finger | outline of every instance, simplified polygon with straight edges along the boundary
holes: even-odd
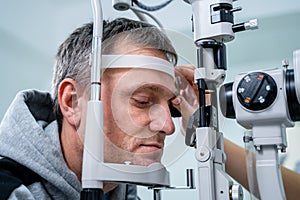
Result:
[[[175,69],[175,73],[181,77],[187,80],[190,84],[191,85],[193,85],[194,81],[194,68],[183,66],[177,66]]]
[[[182,115],[183,118],[189,118],[194,112],[197,108],[195,108],[191,105],[188,102],[185,98],[181,96],[177,96],[176,98],[171,101],[173,106],[174,107],[180,111]]]
[[[174,107],[179,111],[181,111],[180,106],[180,102],[181,104],[182,100],[180,96],[178,96],[174,98],[171,100],[171,102],[173,106]]]
[[[180,65],[175,67],[183,68],[190,69],[194,70],[196,68],[192,65]]]
[[[176,71],[178,75],[184,78],[185,78],[192,87],[194,90],[197,96],[198,96],[198,88],[196,83],[195,85],[194,78],[194,71],[195,69],[193,65],[182,65],[180,66],[176,66],[175,69],[175,73]]]

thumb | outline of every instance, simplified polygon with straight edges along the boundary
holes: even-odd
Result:
[[[174,107],[180,111],[182,116],[182,127],[185,131],[190,118],[197,109],[197,106],[190,105],[186,99],[182,96],[177,96],[176,98],[171,101],[173,106]]]

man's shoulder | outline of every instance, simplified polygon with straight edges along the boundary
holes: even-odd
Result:
[[[8,198],[14,190],[18,188],[23,185],[27,186],[35,182],[41,181],[41,177],[26,167],[14,161],[9,158],[1,158],[0,161],[0,200],[4,199],[8,199]]]

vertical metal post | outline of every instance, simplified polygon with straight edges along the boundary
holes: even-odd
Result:
[[[96,175],[97,167],[99,162],[103,162],[104,158],[103,152],[103,106],[100,100],[101,88],[100,89],[101,66],[101,49],[103,26],[103,20],[102,13],[101,0],[91,0],[93,12],[94,21],[93,26],[93,30],[92,51],[90,56],[91,72],[91,89],[90,100],[88,103],[87,108],[86,125],[84,147],[83,157],[82,172],[82,185],[83,189],[80,196],[81,200],[93,200],[100,199],[100,200],[104,198],[103,183],[101,180],[97,180]]]
[[[153,189],[153,199],[156,200],[161,200],[161,190],[159,189]]]

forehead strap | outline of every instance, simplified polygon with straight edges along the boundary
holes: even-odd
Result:
[[[102,55],[102,65],[104,69],[107,68],[133,68],[150,69],[160,71],[168,74],[174,78],[175,78],[175,76],[174,65],[169,62],[166,60],[156,57],[152,56],[138,55]]]

